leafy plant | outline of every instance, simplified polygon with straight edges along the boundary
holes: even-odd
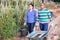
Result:
[[[1,6],[0,9],[1,9],[0,12],[0,40],[2,39],[6,39],[11,38],[15,36],[16,36],[17,33],[21,26],[23,25],[24,21],[25,14],[26,10],[25,6],[23,6],[23,4],[19,3],[18,8],[19,9],[15,8],[16,6],[14,1],[11,6],[10,4],[11,8],[8,7],[3,10]],[[21,1],[22,0],[18,1],[21,2]],[[4,11],[5,9],[5,13]],[[21,4],[21,5],[20,6],[20,4]],[[24,4],[24,5],[25,5],[26,4]],[[23,10],[23,8],[24,8],[24,9]],[[1,10],[2,10],[2,11],[1,12]]]

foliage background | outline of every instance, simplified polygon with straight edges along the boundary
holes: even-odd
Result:
[[[23,25],[25,13],[26,11],[25,5],[27,4],[22,4],[22,0],[19,0],[18,3],[19,4],[16,8],[16,4],[15,1],[11,1],[11,2],[10,6],[4,6],[3,8],[1,4],[0,9],[0,40],[5,39],[11,38],[17,35],[17,33],[21,26]]]

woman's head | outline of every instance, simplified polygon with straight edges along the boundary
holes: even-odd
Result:
[[[40,5],[43,10],[45,7],[45,3],[41,3],[41,5]]]
[[[31,2],[29,5],[29,10],[33,9],[34,7],[34,6]]]

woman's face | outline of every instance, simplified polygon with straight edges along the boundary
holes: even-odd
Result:
[[[41,8],[44,9],[45,7],[45,5],[43,4],[41,4]]]
[[[29,5],[29,10],[33,9],[33,6],[31,5]]]

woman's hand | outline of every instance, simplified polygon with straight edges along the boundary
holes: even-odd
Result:
[[[25,27],[26,23],[26,21],[24,24]]]

